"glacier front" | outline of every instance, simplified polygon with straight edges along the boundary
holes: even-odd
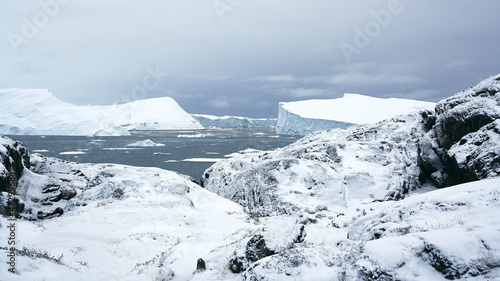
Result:
[[[398,115],[420,110],[433,110],[436,104],[431,102],[427,102],[407,99],[393,98],[385,99],[356,94],[344,94],[343,98],[336,99],[312,100],[308,100],[292,102],[281,102],[279,106],[277,128],[277,134],[292,135],[306,135],[312,132],[336,128],[346,128],[355,124],[365,124],[377,122],[394,117]]]

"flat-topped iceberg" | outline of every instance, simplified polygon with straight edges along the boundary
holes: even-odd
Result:
[[[433,110],[436,104],[431,102],[427,102],[407,99],[393,98],[385,99],[356,94],[344,94],[343,98],[319,100],[320,99],[291,102],[283,102],[279,104],[277,131],[278,134],[292,135],[305,135],[316,131],[337,128],[346,128],[355,124],[365,124],[377,122],[394,117],[398,115],[420,110]]]

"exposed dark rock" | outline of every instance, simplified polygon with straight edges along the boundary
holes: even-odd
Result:
[[[303,255],[302,251],[292,248],[293,249],[288,249],[270,257],[264,262],[256,262],[244,273],[243,278],[244,280],[309,280],[302,277],[300,267],[305,266],[312,266],[306,256]],[[269,276],[264,272],[273,272],[276,277],[269,279]]]
[[[462,264],[456,261],[452,261],[449,257],[441,253],[441,251],[434,246],[430,244],[425,244],[423,257],[428,259],[431,266],[435,268],[438,272],[442,273],[446,279],[453,280],[457,279],[464,275],[469,269],[466,264]]]
[[[427,131],[431,130],[432,129],[436,122],[436,118],[433,112],[432,112],[428,110],[421,111],[422,121]]]
[[[247,262],[244,257],[233,256],[235,257],[231,258],[228,265],[230,270],[234,273],[240,273],[245,271],[247,267],[246,266]]]
[[[196,270],[201,271],[202,271],[206,270],[206,266],[205,261],[201,258],[200,257],[197,261],[197,263]]]
[[[51,212],[45,213],[47,212],[39,211],[37,214],[37,218],[40,219],[47,219],[52,218],[57,216],[61,216],[64,212],[64,211],[62,208],[58,207]]]
[[[440,186],[442,181],[446,186],[459,184],[495,176],[500,175],[500,145],[498,141],[500,134],[500,126],[499,122],[500,114],[500,75],[489,78],[469,89],[459,93],[438,103],[436,107],[436,117],[435,134],[436,142],[443,148],[437,151],[443,162],[444,167],[440,169],[436,167],[430,167],[422,157],[421,165],[422,171],[426,174],[435,173],[435,182]],[[444,178],[440,178],[431,168],[436,168]]]
[[[382,269],[378,268],[374,270],[368,270],[365,268],[361,268],[359,274],[360,280],[371,281],[390,281],[397,280],[393,274],[392,273],[383,271]]]
[[[61,186],[57,184],[50,184],[46,186],[42,189],[42,192],[43,194],[57,191],[61,188]]]
[[[305,231],[305,227],[303,224],[300,229],[300,231],[296,238],[294,239],[294,243],[300,243],[304,242],[306,235],[307,237],[307,232]]]
[[[106,172],[101,172],[93,178],[88,182],[88,187],[94,187],[103,183],[107,180],[105,179],[108,178],[115,176],[113,174]]]
[[[23,173],[24,168],[30,168],[29,159],[29,155],[27,149],[19,142],[3,136],[0,136],[0,143],[5,149],[5,153],[0,152],[0,171],[4,169],[4,172],[0,172],[0,192],[8,192],[16,195],[17,181],[19,180]]]
[[[29,154],[25,147],[19,142],[3,136],[0,136],[0,146],[3,146],[0,150],[0,215],[19,217],[19,214],[25,210],[25,204],[21,198],[17,193],[18,182],[22,175],[25,167],[30,168],[29,159]]]
[[[18,218],[19,218],[21,213],[25,210],[25,204],[21,198],[19,197],[21,196],[9,194],[8,196],[0,196],[0,214],[6,216],[12,216]]]
[[[429,180],[433,182],[437,187],[446,187],[446,182],[445,178],[447,175],[443,173],[443,164],[441,159],[438,153],[439,148],[435,147],[427,138],[420,138],[418,142],[418,165],[421,171],[419,178],[420,182],[425,182]]]
[[[250,262],[254,262],[268,256],[275,254],[275,252],[267,248],[264,238],[262,235],[256,235],[251,238],[247,244],[246,249],[245,256],[246,254],[246,259]]]
[[[75,189],[71,188],[66,188],[68,189],[64,189],[61,193],[61,199],[65,200],[69,200],[77,195],[77,191]]]
[[[121,199],[123,197],[124,193],[124,191],[120,188],[118,188],[114,190],[113,193],[113,198],[117,199]]]

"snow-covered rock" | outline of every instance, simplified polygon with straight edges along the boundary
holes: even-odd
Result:
[[[338,129],[313,133],[284,148],[269,152],[263,152],[238,156],[234,158],[218,162],[205,171],[202,181],[204,187],[243,205],[249,213],[255,216],[266,216],[301,212],[321,206],[350,206],[362,203],[399,199],[410,190],[420,187],[418,160],[418,138],[424,136],[426,132],[421,113],[415,113],[375,124],[350,127],[346,130]]]
[[[329,206],[307,212],[288,221],[290,225],[303,225],[307,233],[303,241],[299,243],[278,239],[288,237],[285,233],[292,229],[285,227],[284,219],[279,220],[275,217],[262,218],[267,228],[262,234],[267,241],[266,245],[278,253],[250,264],[242,274],[244,280],[426,280],[497,280],[500,273],[500,238],[498,226],[500,219],[498,212],[500,206],[499,177],[410,196],[399,201],[379,202],[371,203],[359,208],[339,208],[335,206]]]
[[[203,189],[186,176],[157,168],[142,168],[111,164],[88,164],[74,163],[35,154],[31,156],[32,170],[26,170],[19,182],[17,192],[27,206],[20,216],[28,219],[15,221],[19,236],[15,246],[17,275],[6,272],[8,265],[2,256],[1,276],[8,276],[8,280],[187,280],[195,279],[203,280],[208,274],[195,272],[196,261],[201,257],[205,260],[210,271],[208,280],[224,280],[226,275],[233,275],[227,268],[227,263],[220,255],[229,257],[236,248],[234,244],[257,229],[239,205]],[[0,219],[0,237],[2,250],[6,245],[8,232],[5,228],[10,222],[5,217]]]
[[[125,104],[106,106],[77,106],[62,102],[46,90],[38,89],[1,89],[0,94],[0,134],[7,134],[16,135],[20,134],[55,135],[89,135],[106,136],[129,135],[128,130],[155,130],[178,129],[196,129],[203,127],[187,113],[172,99],[168,97],[136,101]]]
[[[411,280],[444,280],[475,277],[478,281],[493,278],[500,273],[500,245],[497,215],[487,215],[497,212],[500,181],[498,177],[499,134],[497,90],[496,85],[500,74],[482,82],[477,86],[439,103],[437,113],[422,111],[400,116],[374,124],[361,125],[313,133],[290,145],[278,150],[240,156],[218,162],[205,171],[202,180],[203,186],[243,206],[246,212],[267,226],[261,234],[267,248],[277,253],[253,263],[244,256],[242,248],[231,256],[231,267],[239,267],[245,280]],[[478,178],[484,181],[455,186]],[[455,165],[450,165],[446,159],[454,159]],[[436,186],[449,188],[436,191]],[[462,173],[461,178],[451,173]]]
[[[233,116],[218,116],[198,114],[191,114],[191,116],[207,128],[213,127],[218,128],[239,128],[258,127],[262,127],[264,126],[269,127],[276,126],[277,120],[270,118],[253,118]]]
[[[29,168],[29,155],[27,149],[19,142],[0,135],[0,214],[16,216],[20,212],[24,211],[24,204],[17,195],[16,191],[19,180],[24,173],[25,167]]]
[[[277,131],[278,134],[292,135],[305,135],[316,131],[337,128],[346,128],[355,124],[364,124],[377,122],[414,111],[425,110],[433,110],[435,103],[414,100],[394,98],[383,99],[356,94],[344,94],[343,98],[320,100],[308,100],[293,102],[283,102],[279,104]]]
[[[439,102],[436,107],[435,141],[441,148],[440,153],[444,163],[447,180],[451,185],[500,175],[500,74],[487,79],[472,87],[451,97]]]

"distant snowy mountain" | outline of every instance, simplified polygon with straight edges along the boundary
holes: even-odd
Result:
[[[198,114],[191,114],[191,116],[207,128],[213,127],[218,128],[237,128],[260,127],[265,126],[267,127],[276,126],[277,122],[277,119],[267,118],[255,118],[232,116],[218,116]]]
[[[97,135],[101,136],[112,135],[129,135],[128,130],[157,130],[180,129],[198,129],[203,127],[187,113],[172,99],[167,97],[137,101],[124,104],[108,106],[77,106],[62,102],[46,90],[38,89],[2,89],[0,93],[0,134],[72,135]]]
[[[498,280],[500,271],[500,74],[438,103],[435,112],[426,110],[399,116],[375,123],[313,133],[286,147],[272,151],[251,151],[216,163],[205,171],[201,187],[186,176],[156,168],[143,168],[112,164],[80,164],[28,153],[21,143],[0,136],[0,249],[5,253],[15,253],[17,274],[8,273],[7,254],[0,255],[0,275],[8,280],[72,280],[81,281],[104,280],[295,280],[343,281],[348,280]],[[14,215],[17,232],[15,250],[6,245]]]
[[[373,123],[394,117],[401,114],[406,114],[414,111],[425,110],[433,110],[435,103],[404,99],[393,98],[385,99],[372,97],[356,94],[345,94],[342,98],[337,99],[317,100],[308,100],[293,102],[283,102],[279,104],[277,131],[278,134],[294,135],[305,135],[316,131],[337,128],[346,128],[355,124],[362,124]]]

